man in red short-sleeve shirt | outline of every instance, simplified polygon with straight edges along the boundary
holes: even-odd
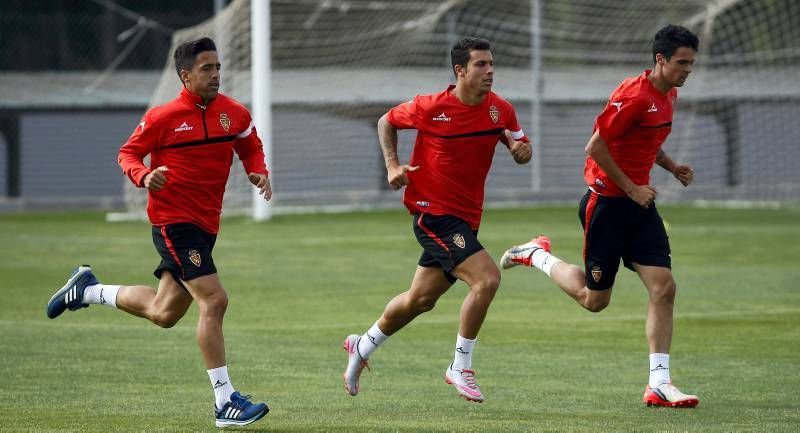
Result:
[[[693,181],[693,170],[687,165],[677,164],[660,148],[671,131],[674,105],[677,97],[677,87],[681,87],[691,72],[698,46],[698,38],[684,27],[669,25],[656,32],[653,44],[654,68],[623,81],[612,94],[604,109],[597,117],[593,134],[586,148],[587,155],[584,174],[588,189],[580,204],[580,217],[585,233],[584,255],[585,269],[565,262],[550,254],[550,239],[542,235],[525,244],[509,249],[500,260],[504,269],[519,265],[536,267],[552,278],[560,288],[589,311],[597,312],[609,305],[613,283],[621,260],[627,268],[637,272],[649,292],[649,301],[646,331],[650,352],[650,374],[643,398],[647,406],[694,407],[700,402],[697,396],[684,394],[671,383],[669,363],[673,324],[673,308],[676,286],[671,270],[671,251],[663,222],[655,206],[656,190],[649,184],[651,167],[656,164],[668,171],[686,187]]]
[[[181,44],[174,52],[176,70],[184,88],[175,100],[147,111],[129,139],[120,149],[118,161],[123,171],[135,186],[148,189],[148,214],[152,227],[153,242],[162,259],[154,273],[159,282],[158,290],[149,287],[100,284],[89,265],[78,266],[61,289],[52,296],[47,307],[48,318],[56,318],[66,310],[78,310],[93,304],[107,305],[146,319],[161,327],[170,328],[182,318],[194,300],[198,303],[199,316],[197,338],[215,396],[216,427],[243,426],[258,420],[270,410],[265,403],[254,404],[234,389],[227,370],[222,324],[227,305],[227,294],[220,281],[211,255],[218,231],[223,197],[234,153],[238,155],[251,182],[268,201],[272,194],[261,143],[248,110],[234,99],[218,92],[220,83],[220,64],[214,42],[209,37]],[[151,159],[149,168],[142,162],[148,154]]]
[[[379,320],[363,335],[350,335],[343,343],[348,355],[348,365],[344,374],[345,388],[352,396],[359,392],[359,377],[370,355],[384,341],[419,315],[432,309],[438,299],[460,278],[470,287],[463,303],[453,362],[445,369],[445,379],[465,399],[480,402],[485,399],[475,380],[471,355],[480,329],[500,281],[499,270],[477,238],[483,207],[484,185],[498,141],[503,141],[518,164],[527,163],[531,157],[531,147],[517,120],[515,112],[510,103],[491,91],[493,80],[493,60],[489,42],[478,38],[463,38],[452,48],[451,55],[456,84],[437,94],[419,95],[412,100],[394,107],[378,121],[378,134],[388,173],[388,182],[393,189],[405,188],[403,201],[412,216],[413,229],[423,251],[410,288],[390,301]],[[397,129],[417,129],[417,136],[409,164],[400,164],[397,155]]]

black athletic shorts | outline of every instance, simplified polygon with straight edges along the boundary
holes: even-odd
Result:
[[[203,230],[199,227],[190,223],[179,223],[162,226],[153,226],[152,231],[153,242],[162,259],[160,263],[154,272],[155,277],[160,279],[163,272],[168,270],[177,281],[189,281],[196,278],[216,273],[217,271],[211,254],[216,240],[216,236]]]
[[[413,214],[413,229],[417,239],[424,250],[417,264],[424,267],[441,267],[449,283],[454,283],[457,279],[450,272],[457,266],[472,255],[484,249],[477,238],[477,231],[473,231],[465,221],[457,217],[449,215],[432,215],[424,213]]]
[[[613,286],[621,258],[626,268],[633,270],[633,262],[641,265],[671,268],[671,252],[667,234],[662,220],[653,202],[647,209],[642,207],[628,197],[606,197],[589,190],[581,200],[579,208],[579,217],[583,226],[585,235],[584,248],[584,257],[587,288],[594,290],[606,290]]]

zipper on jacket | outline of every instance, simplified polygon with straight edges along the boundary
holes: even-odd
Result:
[[[208,140],[208,132],[206,122],[205,113],[206,115],[207,106],[199,104],[196,104],[197,107],[201,109],[201,115],[204,129],[205,139],[206,140]]]

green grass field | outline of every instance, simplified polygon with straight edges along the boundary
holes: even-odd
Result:
[[[648,364],[644,325],[647,293],[633,272],[620,272],[611,305],[599,315],[584,311],[540,273],[518,268],[506,272],[476,349],[473,363],[487,400],[483,405],[464,402],[442,381],[443,371],[451,360],[459,307],[467,288],[460,282],[435,307],[389,340],[371,359],[372,370],[362,375],[362,393],[353,399],[343,391],[341,375],[347,359],[340,345],[346,334],[364,332],[378,317],[388,299],[407,288],[421,250],[411,234],[411,219],[401,211],[332,215],[280,216],[262,225],[238,218],[224,221],[214,257],[231,298],[224,329],[233,384],[272,406],[268,417],[242,430],[272,432],[568,432],[633,431],[674,432],[795,432],[800,430],[800,214],[798,208],[740,210],[663,207],[660,214],[669,222],[678,292],[672,362],[672,379],[685,391],[700,395],[700,407],[684,410],[645,407],[641,402]],[[212,392],[193,336],[197,312],[194,306],[174,329],[163,329],[110,308],[96,306],[51,320],[45,317],[45,303],[76,263],[91,263],[103,283],[156,284],[151,272],[157,261],[146,223],[105,223],[100,213],[0,215],[0,366],[0,431],[5,432],[133,432],[213,431]],[[495,259],[508,247],[541,232],[551,236],[556,255],[574,262],[580,259],[582,236],[574,207],[487,211],[480,238]]]

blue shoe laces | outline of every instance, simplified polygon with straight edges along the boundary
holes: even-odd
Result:
[[[248,408],[254,404],[248,400],[252,397],[249,395],[244,395],[239,394],[238,396],[234,395],[231,395],[231,404],[234,408],[239,409],[244,411]]]

